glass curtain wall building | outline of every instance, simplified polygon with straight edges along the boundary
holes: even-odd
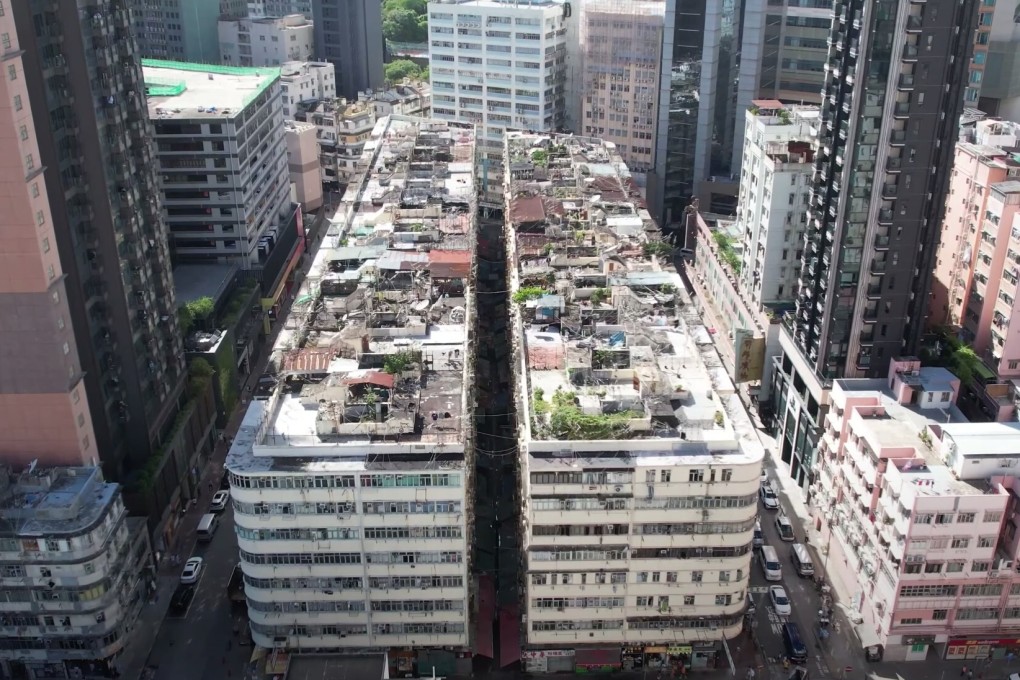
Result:
[[[654,217],[666,231],[679,228],[686,207],[696,198],[709,204],[701,207],[727,213],[735,210],[743,125],[742,112],[739,126],[737,112],[745,110],[756,93],[761,50],[760,39],[764,0],[725,0],[720,3],[710,3],[705,0],[667,0],[660,79],[659,112],[655,167],[648,177],[648,202]],[[744,26],[755,27],[745,38]]]

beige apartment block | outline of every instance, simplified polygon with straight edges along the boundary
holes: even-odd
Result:
[[[615,144],[622,159],[633,173],[644,173],[653,168],[659,91],[658,66],[660,62],[665,10],[665,3],[641,0],[595,0],[581,5],[580,38],[582,94],[579,132]]]
[[[289,174],[292,188],[292,200],[300,204],[306,212],[315,210],[322,206],[323,198],[322,184],[320,180],[321,165],[319,159],[319,148],[316,133],[317,127],[310,123],[294,121],[283,121],[285,126]]]

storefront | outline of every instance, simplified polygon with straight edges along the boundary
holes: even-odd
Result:
[[[947,660],[969,660],[1002,659],[1011,654],[1020,656],[1020,638],[971,638],[953,637],[948,641],[946,657]]]
[[[621,655],[622,669],[626,671],[634,671],[644,669],[644,647],[640,646],[624,647]]]
[[[667,647],[663,646],[645,647],[645,664],[646,668],[653,671],[657,671],[666,667],[668,663]]]
[[[691,668],[691,660],[693,653],[693,648],[689,645],[678,645],[676,646],[671,646],[667,648],[669,664],[674,669],[687,668]]]
[[[414,676],[415,659],[416,660],[414,651],[410,649],[391,649],[388,653],[390,677],[397,678],[405,678]]]
[[[923,661],[935,644],[935,636],[929,635],[917,635],[913,636],[904,636],[902,642],[905,652],[905,661]],[[866,649],[866,657],[869,661],[874,660],[871,655],[868,654]]]
[[[532,673],[574,672],[575,655],[574,650],[526,650],[521,653],[522,666],[525,672]]]
[[[580,674],[602,673],[616,671],[622,669],[621,652],[619,647],[609,648],[581,649],[575,650],[574,663],[575,673]]]
[[[690,646],[690,660],[686,667],[694,669],[715,669],[719,667],[719,662],[721,651],[720,645],[713,642],[705,642],[701,643],[696,643]]]

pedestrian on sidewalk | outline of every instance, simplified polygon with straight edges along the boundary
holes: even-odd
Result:
[[[968,671],[968,669],[966,665],[964,665],[961,670],[960,675],[960,677],[965,677]]]

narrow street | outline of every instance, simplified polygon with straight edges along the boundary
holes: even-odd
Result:
[[[230,574],[237,561],[237,547],[231,507],[220,514],[220,527],[209,544],[197,544],[196,531],[201,517],[206,514],[213,494],[218,489],[228,448],[226,441],[219,441],[202,472],[200,501],[183,516],[178,532],[179,538],[173,548],[181,558],[181,563],[173,566],[167,558],[160,565],[155,596],[142,608],[133,641],[124,651],[117,663],[123,677],[133,680],[140,678],[146,666],[155,671],[147,680],[220,680],[231,677],[242,677],[252,651],[251,646],[242,646],[233,632],[235,622],[246,623],[246,615],[233,613],[226,592]],[[222,433],[227,440],[234,436],[243,418],[251,392],[266,369],[273,347],[294,296],[288,295],[257,362],[241,388],[242,401],[235,410]],[[183,561],[193,555],[205,558],[204,572],[196,588],[195,596],[184,618],[167,617],[170,601],[178,585]],[[327,219],[316,231],[308,236],[308,251],[301,264],[300,279],[306,274],[315,251],[322,241],[329,224]]]

